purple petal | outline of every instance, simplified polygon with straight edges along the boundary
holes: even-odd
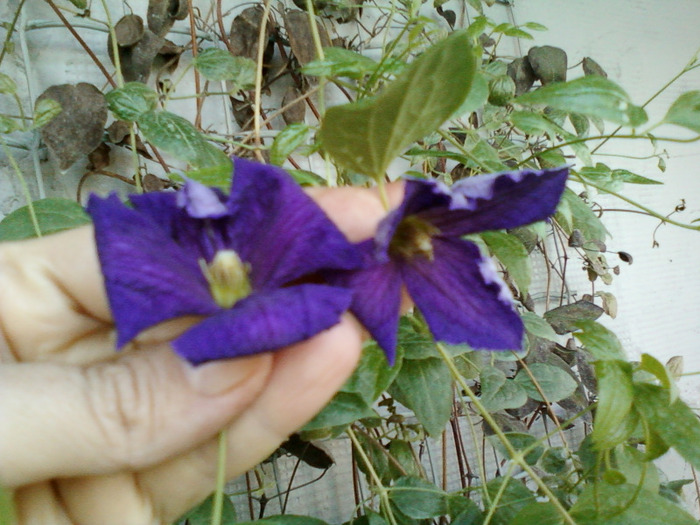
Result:
[[[366,255],[368,263],[364,269],[350,272],[338,272],[329,276],[329,281],[333,284],[340,285],[353,290],[353,299],[350,310],[384,351],[390,364],[394,364],[397,340],[397,334],[400,312],[402,279],[400,271],[394,262],[378,263],[372,260],[373,244],[372,239],[359,244],[360,251]]]
[[[418,257],[402,265],[404,282],[413,300],[420,309],[436,339],[455,344],[466,343],[476,349],[505,350],[516,350],[522,348],[523,324],[510,299],[510,294],[498,275],[491,260],[482,257],[477,246],[470,242],[457,239],[434,238],[433,242],[434,260]]]
[[[323,269],[352,269],[360,266],[360,257],[356,250],[311,198],[282,169],[236,158],[234,162],[235,167],[230,206],[234,214],[230,225],[232,238],[237,245],[233,247],[245,261],[251,263],[253,284],[257,288],[273,288]]]
[[[253,294],[237,303],[230,309],[224,310],[193,327],[173,342],[174,349],[182,357],[194,364],[203,363],[212,360],[236,357],[275,350],[306,339],[338,323],[341,315],[351,304],[351,292],[346,289],[322,285],[308,284]]]
[[[146,215],[128,208],[114,194],[104,199],[92,195],[87,208],[94,221],[96,243],[110,305],[118,333],[117,346],[121,347],[143,330],[166,320],[185,315],[210,315],[219,309],[214,303],[195,257],[184,251],[168,237],[168,233]]]
[[[554,213],[564,190],[568,173],[568,167],[536,171],[530,170],[476,176],[459,181],[451,187],[452,199],[449,211],[439,207],[423,210],[419,215],[439,229],[445,236],[463,235],[484,231],[511,228],[546,219]]]
[[[187,179],[183,188],[177,192],[177,204],[180,208],[184,208],[190,217],[201,219],[206,218],[216,219],[231,214],[221,194],[215,190],[193,180]]]

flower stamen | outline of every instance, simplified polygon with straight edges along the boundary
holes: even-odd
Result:
[[[421,256],[431,261],[434,260],[432,237],[439,234],[441,230],[415,215],[409,215],[402,220],[397,227],[389,246],[390,253],[408,259],[412,259],[416,256]]]
[[[203,259],[198,260],[215,302],[222,308],[231,308],[235,303],[249,295],[252,291],[249,279],[250,265],[243,262],[234,250],[222,250],[217,252],[211,263],[207,264]]]

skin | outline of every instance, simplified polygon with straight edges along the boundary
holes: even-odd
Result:
[[[19,524],[132,525],[170,523],[213,491],[217,468],[217,434],[224,428],[228,433],[227,477],[236,477],[267,457],[293,432],[314,416],[324,406],[351,373],[358,360],[364,335],[358,323],[347,313],[336,326],[304,342],[274,352],[193,367],[176,357],[167,343],[197,320],[181,318],[146,331],[123,352],[114,351],[114,328],[104,292],[91,226],[32,240],[0,245],[0,484],[13,490]],[[313,189],[309,192],[352,242],[371,237],[385,212],[376,193],[367,189]],[[387,188],[391,204],[397,205],[402,195],[400,184]]]

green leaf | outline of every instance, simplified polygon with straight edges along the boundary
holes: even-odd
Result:
[[[579,496],[577,501],[571,509],[570,514],[578,525],[697,525],[697,521],[680,507],[676,505],[659,495],[630,484],[614,485],[603,482],[592,485],[588,485]]]
[[[548,322],[535,313],[527,311],[521,314],[521,318],[524,324],[526,331],[532,335],[551,341],[558,341],[559,339],[556,333]]]
[[[565,524],[564,519],[558,509],[551,502],[536,502],[528,505],[521,510],[508,525],[531,525],[536,523],[538,525],[560,525]]]
[[[252,521],[239,522],[235,525],[328,525],[328,523],[322,520],[308,516],[298,515],[287,514],[283,515],[278,515]]]
[[[489,84],[485,75],[482,72],[478,71],[473,77],[472,86],[467,96],[462,103],[454,113],[454,117],[459,117],[470,114],[475,111],[483,107],[487,102],[489,95]]]
[[[292,152],[302,145],[308,136],[311,128],[306,124],[302,123],[292,123],[277,134],[270,149],[270,163],[281,166]]]
[[[303,431],[309,431],[323,429],[331,427],[347,426],[357,420],[367,417],[376,417],[377,413],[372,410],[362,396],[353,393],[343,392],[338,392],[322,411],[303,427]]]
[[[552,327],[556,333],[562,335],[573,331],[577,329],[582,321],[592,321],[600,317],[605,312],[602,308],[587,300],[581,300],[572,303],[557,307],[545,313],[543,317]]]
[[[326,180],[317,174],[310,171],[304,170],[292,169],[288,169],[287,172],[294,178],[296,182],[302,186],[322,186],[326,185]]]
[[[377,97],[328,109],[323,120],[319,136],[323,146],[339,164],[354,171],[378,178],[383,176],[390,162],[410,144],[436,129],[457,110],[468,95],[475,69],[475,59],[465,32],[461,31],[453,34],[429,49],[416,59]]]
[[[573,112],[588,116],[601,118],[618,124],[636,127],[647,121],[647,116],[642,108],[631,104],[629,97],[625,91],[612,81],[600,76],[586,76],[567,82],[553,83],[517,97],[516,101],[525,105],[545,105],[568,112]]]
[[[625,360],[626,356],[621,344],[616,335],[610,330],[601,324],[593,320],[580,319],[573,322],[574,326],[580,330],[572,333],[592,355],[596,360]]]
[[[32,202],[40,231],[44,235],[80,226],[89,223],[90,219],[82,206],[73,200],[54,198],[48,198]],[[0,223],[0,241],[9,241],[25,239],[35,237],[36,233],[30,215],[28,206],[24,206],[7,215]]]
[[[49,123],[55,117],[62,112],[62,106],[58,101],[48,98],[44,98],[37,101],[34,108],[33,121],[33,128],[39,128]]]
[[[392,382],[401,368],[403,357],[401,350],[397,351],[396,360],[393,367],[389,367],[384,353],[374,340],[364,345],[360,361],[351,376],[342,387],[340,391],[356,394],[362,397],[368,405],[371,405]]]
[[[333,76],[346,77],[359,79],[377,69],[378,63],[370,58],[354,51],[338,47],[328,47],[324,49],[324,60],[315,60],[303,66],[301,70],[303,74],[313,76],[323,76],[328,77]]]
[[[542,455],[544,451],[544,446],[537,444],[538,438],[530,434],[518,432],[506,432],[505,435],[513,448],[518,452],[529,450],[524,459],[528,465],[535,465]],[[487,438],[498,452],[505,458],[513,458],[497,435],[493,434]]]
[[[213,502],[214,498],[213,494],[197,506],[192,509],[178,521],[187,520],[187,525],[209,525],[212,520]],[[233,525],[237,523],[237,517],[234,505],[228,497],[225,497],[223,501],[222,525]]]
[[[0,525],[16,525],[16,518],[12,494],[10,490],[0,486]]]
[[[0,134],[8,134],[20,128],[18,124],[14,119],[7,117],[3,115],[0,115]]]
[[[557,220],[569,235],[574,228],[580,230],[586,240],[595,240],[604,241],[609,232],[587,203],[582,200],[577,194],[567,187],[562,195],[562,199],[556,215]],[[563,207],[570,216],[572,221],[562,220]]]
[[[658,386],[649,384],[637,383],[634,388],[636,409],[665,443],[674,448],[687,461],[696,468],[700,468],[700,426],[700,422],[693,411],[680,399],[671,402],[670,394],[668,390]]]
[[[664,118],[664,122],[681,126],[696,132],[700,133],[700,90],[685,92],[672,104]]]
[[[232,167],[230,163],[224,164],[192,170],[188,170],[183,173],[185,177],[192,179],[208,186],[216,186],[228,192],[231,185],[232,171]],[[177,174],[169,174],[172,180],[182,178]]]
[[[556,402],[566,398],[573,394],[577,387],[577,383],[567,372],[556,366],[545,363],[534,363],[527,366],[542,391],[542,395],[539,391],[528,374],[526,370],[520,370],[514,379],[526,392],[529,397],[538,401],[543,401]]]
[[[528,395],[521,385],[510,379],[507,379],[504,372],[494,367],[484,367],[481,372],[480,376],[481,392],[481,402],[489,412],[494,412],[500,410],[518,408],[524,405],[527,401]]]
[[[678,398],[679,392],[675,381],[667,368],[659,361],[654,357],[648,354],[644,353],[641,355],[640,369],[648,372],[654,375],[659,381],[662,387],[668,389],[670,396],[670,401],[673,402]]]
[[[17,92],[17,87],[15,81],[11,77],[4,73],[0,73],[0,94],[9,94],[11,95]]]
[[[535,502],[535,495],[519,481],[509,478],[497,477],[486,483],[486,488],[491,500],[494,501],[496,496],[501,490],[503,484],[506,484],[502,491],[500,499],[495,503],[497,508],[491,521],[492,525],[508,525],[514,519],[517,514],[530,504]]]
[[[111,111],[120,119],[126,121],[136,121],[142,114],[155,109],[158,99],[158,94],[146,85],[140,82],[129,82],[122,87],[114,89],[106,94],[105,98]]]
[[[483,521],[483,513],[477,504],[472,499],[468,499],[464,494],[454,493],[448,497],[448,511],[451,518],[450,525],[481,525]]]
[[[476,17],[473,21],[468,27],[466,31],[468,36],[472,39],[476,39],[482,34],[489,24],[489,19],[485,16],[481,15]]]
[[[243,89],[249,89],[255,85],[256,69],[256,65],[254,61],[249,58],[238,56],[233,56],[227,51],[221,49],[209,48],[199,53],[193,62],[196,69],[209,80],[214,81],[231,81],[235,84],[234,92]]]
[[[529,254],[523,243],[516,237],[508,233],[497,231],[491,231],[489,232],[483,232],[481,236],[493,254],[505,267],[508,273],[515,283],[523,296],[525,296],[529,288],[531,277],[531,268]]]
[[[632,367],[628,362],[617,360],[600,360],[595,363],[596,375],[598,382],[598,400],[591,438],[597,450],[608,450],[627,440],[636,427],[636,419],[631,415],[634,396],[634,391],[632,381]]]
[[[393,461],[389,463],[389,468],[394,478],[397,479],[403,476],[420,477],[422,468],[417,462],[412,448],[410,442],[400,439],[392,439],[389,445],[389,452],[393,459],[401,466],[401,470]]]
[[[651,460],[646,457],[645,453],[629,445],[624,444],[615,448],[613,456],[618,470],[624,475],[626,482],[632,485],[642,485],[642,488],[653,493],[658,493],[660,486],[659,471]]]
[[[166,111],[147,111],[139,116],[137,120],[138,125],[145,138],[155,146],[190,164],[195,169],[214,168],[214,172],[218,174],[224,171],[231,172],[231,161],[223,152],[205,140],[204,136],[188,121],[182,117]]]
[[[449,370],[442,360],[437,358],[428,358],[417,360],[404,360],[401,370],[393,383],[389,388],[389,393],[399,402],[414,412],[417,418],[431,436],[437,436],[441,433],[451,414],[453,395],[451,378]]]
[[[447,513],[447,494],[435,485],[421,478],[413,477],[403,477],[396,481],[396,482],[390,490],[389,497],[391,503],[402,513],[410,518],[419,519],[424,519],[441,516]]]

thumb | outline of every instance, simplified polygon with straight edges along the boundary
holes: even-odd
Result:
[[[249,404],[263,388],[273,362],[269,354],[216,362],[194,367],[178,358],[166,344],[154,348],[123,354],[114,360],[81,367],[47,362],[0,365],[0,485],[15,487],[45,479],[92,474],[103,474],[124,470],[137,470],[160,462],[164,459],[188,449],[210,438]]]

